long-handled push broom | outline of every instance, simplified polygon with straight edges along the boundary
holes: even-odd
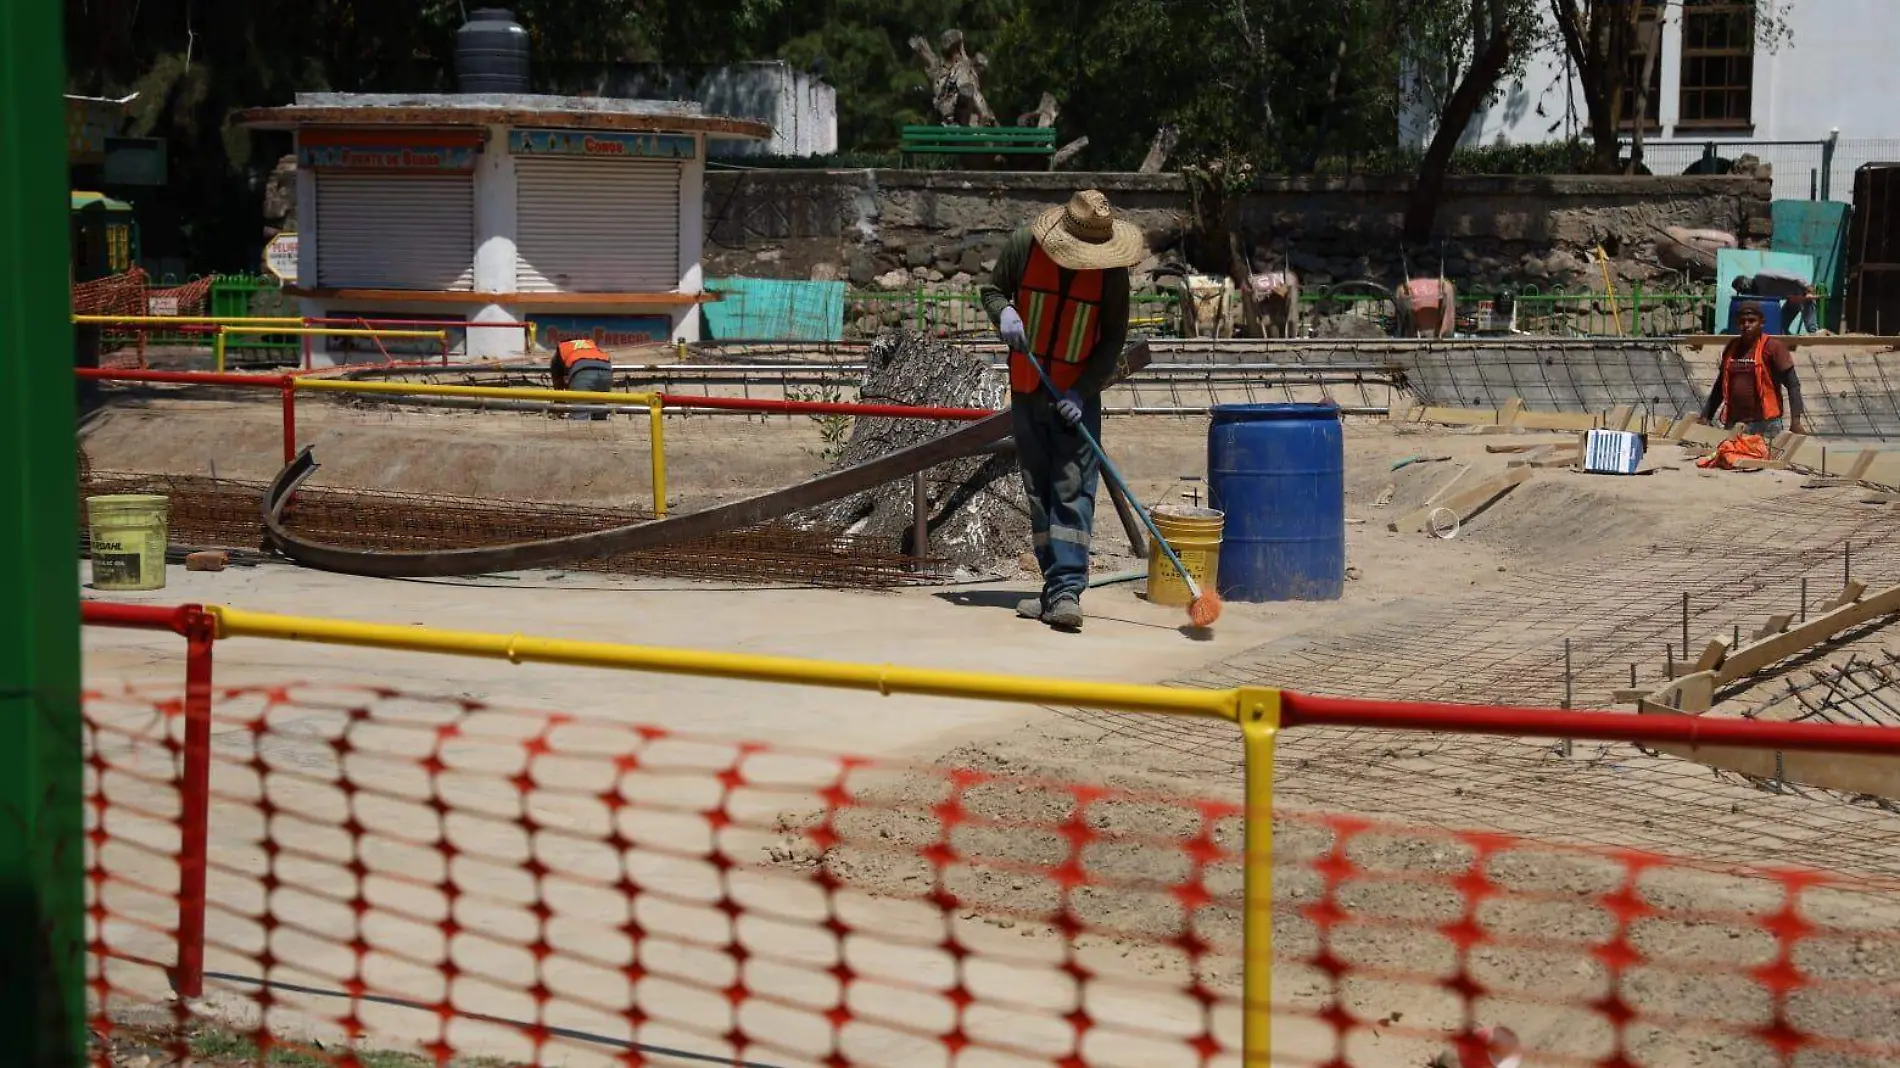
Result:
[[[1115,484],[1149,532],[1154,544],[1159,547],[1187,586],[1191,598],[1188,607],[1189,621],[1198,628],[1210,627],[1220,616],[1222,604],[1216,592],[1203,589],[1159,530],[1149,514],[1129,489],[1127,483],[1094,436],[1078,422],[1071,428],[1080,435],[1099,460],[1105,476]],[[1047,375],[1039,360],[1032,354],[1024,352],[1024,356],[1036,372],[1043,386],[1056,401],[1062,396]]]

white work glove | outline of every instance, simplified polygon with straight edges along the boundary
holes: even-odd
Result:
[[[1055,408],[1060,417],[1071,426],[1080,426],[1083,418],[1083,411],[1080,394],[1072,389],[1063,392],[1056,401]]]
[[[999,317],[998,336],[1012,352],[1029,352],[1029,344],[1023,320],[1013,306],[1005,306]]]

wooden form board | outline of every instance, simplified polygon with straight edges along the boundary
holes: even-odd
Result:
[[[1712,706],[1715,692],[1720,688],[1881,616],[1900,613],[1900,585],[1891,586],[1867,598],[1864,584],[1850,581],[1822,614],[1789,629],[1791,614],[1775,614],[1739,648],[1731,650],[1724,639],[1710,639],[1695,666],[1697,670],[1645,695],[1636,695],[1640,714],[1704,715]],[[1657,750],[1717,768],[1763,778],[1900,800],[1900,756],[1766,751],[1734,747],[1658,745]],[[1619,698],[1634,696],[1630,691],[1618,691]]]
[[[1515,468],[1489,478],[1479,483],[1427,506],[1422,507],[1390,523],[1387,529],[1397,532],[1417,532],[1425,529],[1433,513],[1443,509],[1455,513],[1462,524],[1475,512],[1530,478],[1532,473],[1529,468]]]
[[[1434,423],[1494,429],[1498,431],[1545,431],[1576,432],[1597,429],[1628,430],[1711,449],[1733,436],[1728,431],[1700,423],[1689,417],[1645,416],[1624,405],[1602,413],[1563,413],[1524,410],[1522,398],[1513,397],[1498,409],[1408,405],[1391,408],[1390,421]],[[1900,450],[1865,449],[1850,453],[1839,451],[1827,455],[1826,448],[1806,435],[1785,432],[1771,444],[1772,460],[1756,464],[1777,469],[1784,468],[1808,474],[1825,474],[1880,488],[1900,490]],[[1487,452],[1524,451],[1515,446],[1487,446]]]
[[[1790,782],[1853,793],[1886,798],[1900,797],[1900,757],[1797,751],[1776,751],[1718,746],[1685,746],[1664,744],[1652,746],[1656,750],[1705,765],[1766,780]],[[1662,707],[1645,707],[1641,711],[1653,714],[1693,714]]]

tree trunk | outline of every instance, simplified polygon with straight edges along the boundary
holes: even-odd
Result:
[[[1447,102],[1433,139],[1422,160],[1413,187],[1403,227],[1403,240],[1409,244],[1427,241],[1433,230],[1451,157],[1466,128],[1502,76],[1509,62],[1512,44],[1508,26],[1496,21],[1483,48],[1474,53],[1473,61]],[[1484,1],[1474,0],[1474,6]]]
[[[1015,560],[1031,540],[1014,451],[970,457],[938,465],[926,473],[929,554],[975,570],[992,571],[1002,560]],[[880,336],[870,344],[860,397],[867,402],[935,406],[1000,408],[1007,402],[1006,378],[983,358],[963,348],[919,334],[900,332]],[[913,480],[907,478],[816,508],[805,518],[886,539],[894,550],[911,551],[914,516]],[[860,418],[853,421],[848,441],[832,465],[835,470],[872,459],[945,433],[945,424],[917,419]]]
[[[1632,113],[1633,131],[1631,153],[1625,174],[1636,175],[1643,164],[1646,118],[1649,102],[1649,87],[1661,49],[1662,33],[1662,12],[1651,22],[1651,31],[1646,35],[1644,59],[1634,92]]]
[[[1619,170],[1621,155],[1620,129],[1617,119],[1618,94],[1623,80],[1621,52],[1617,47],[1619,39],[1627,43],[1626,36],[1614,32],[1617,20],[1612,12],[1612,0],[1550,0],[1564,47],[1574,65],[1584,96],[1592,147],[1590,168],[1597,173],[1614,174]]]

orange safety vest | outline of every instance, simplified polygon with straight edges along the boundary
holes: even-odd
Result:
[[[610,363],[609,358],[589,339],[581,338],[561,342],[557,347],[557,352],[563,367],[571,370],[577,362],[593,362]]]
[[[1099,337],[1105,272],[1101,270],[1068,270],[1060,268],[1039,246],[1033,244],[1018,289],[1017,298],[1032,351],[1058,390],[1069,390],[1080,377],[1084,362],[1091,356]],[[1035,393],[1041,386],[1035,370],[1020,353],[1010,353],[1010,385],[1015,393]]]
[[[1753,349],[1754,373],[1763,421],[1778,419],[1782,413],[1779,395],[1767,362],[1765,351],[1766,333],[1758,337]],[[1729,402],[1728,398],[1729,382],[1730,350],[1725,347],[1718,372],[1723,394],[1723,409],[1720,422],[1729,422]]]

